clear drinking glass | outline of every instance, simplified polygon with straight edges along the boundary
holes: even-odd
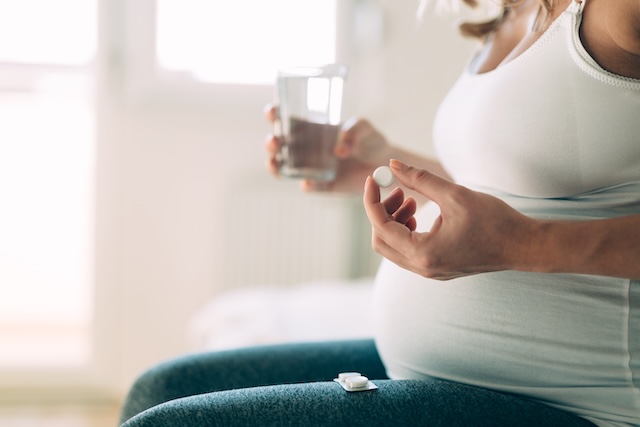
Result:
[[[347,73],[347,66],[339,64],[331,64],[320,67],[298,67],[280,70],[278,74],[276,89],[276,101],[278,105],[278,116],[280,127],[279,135],[283,142],[280,153],[281,162],[280,173],[285,176],[295,178],[304,178],[316,181],[330,181],[335,180],[338,160],[333,153],[341,123],[343,88]]]

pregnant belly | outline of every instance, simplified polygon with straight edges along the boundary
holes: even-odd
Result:
[[[378,348],[392,378],[417,378],[431,376],[500,389],[524,387],[576,387],[613,386],[626,380],[625,366],[627,331],[626,300],[628,281],[591,276],[559,275],[507,272],[485,274],[444,282],[429,281],[384,261],[378,274],[374,300],[374,318]]]

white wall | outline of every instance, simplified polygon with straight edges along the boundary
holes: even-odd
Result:
[[[100,133],[98,156],[98,212],[97,307],[100,313],[110,312],[108,324],[100,324],[100,330],[116,345],[107,352],[118,359],[117,388],[125,388],[137,373],[159,360],[181,354],[189,350],[185,334],[190,317],[210,298],[228,287],[219,274],[228,257],[243,257],[243,250],[229,254],[230,242],[220,237],[220,226],[235,228],[240,236],[244,225],[235,222],[234,206],[225,199],[235,184],[267,192],[279,188],[292,193],[298,192],[295,184],[273,180],[264,170],[263,140],[269,128],[262,116],[262,108],[268,97],[246,105],[244,112],[236,113],[202,105],[131,103],[124,92],[123,64],[116,48],[121,28],[111,22],[103,62]],[[369,116],[393,141],[410,148],[430,152],[431,121],[438,103],[458,74],[467,57],[471,45],[458,39],[450,18],[428,18],[420,26],[415,20],[415,1],[379,0],[385,15],[383,44],[358,48],[342,46],[341,51],[351,69],[348,88],[347,112]],[[122,11],[115,7],[107,11],[113,20]],[[363,239],[362,250],[368,258],[368,239]]]
[[[378,0],[385,16],[385,34],[383,46],[363,57],[356,57],[352,69],[364,83],[371,80],[371,84],[363,84],[356,95],[361,99],[359,111],[371,109],[370,115],[393,142],[420,152],[433,153],[431,143],[432,121],[440,102],[457,78],[475,46],[475,42],[459,37],[454,16],[445,14],[438,16],[430,10],[421,23],[416,20],[416,2],[408,1]]]

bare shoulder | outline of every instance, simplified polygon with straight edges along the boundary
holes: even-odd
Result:
[[[585,47],[602,67],[617,74],[640,79],[640,0],[617,0],[613,3],[609,0],[587,0],[585,7],[583,24],[581,30],[581,38]]]

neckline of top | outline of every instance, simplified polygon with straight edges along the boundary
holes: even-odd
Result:
[[[546,42],[546,41],[555,31],[567,14],[572,15],[578,15],[582,13],[586,0],[573,0],[570,4],[551,24],[538,39],[533,42],[527,49],[507,62],[499,64],[498,66],[493,69],[480,73],[471,71],[479,56],[478,54],[474,55],[465,68],[466,74],[471,77],[479,77],[488,76],[501,71],[502,69],[507,68],[513,63],[517,63],[524,57],[528,56]]]

